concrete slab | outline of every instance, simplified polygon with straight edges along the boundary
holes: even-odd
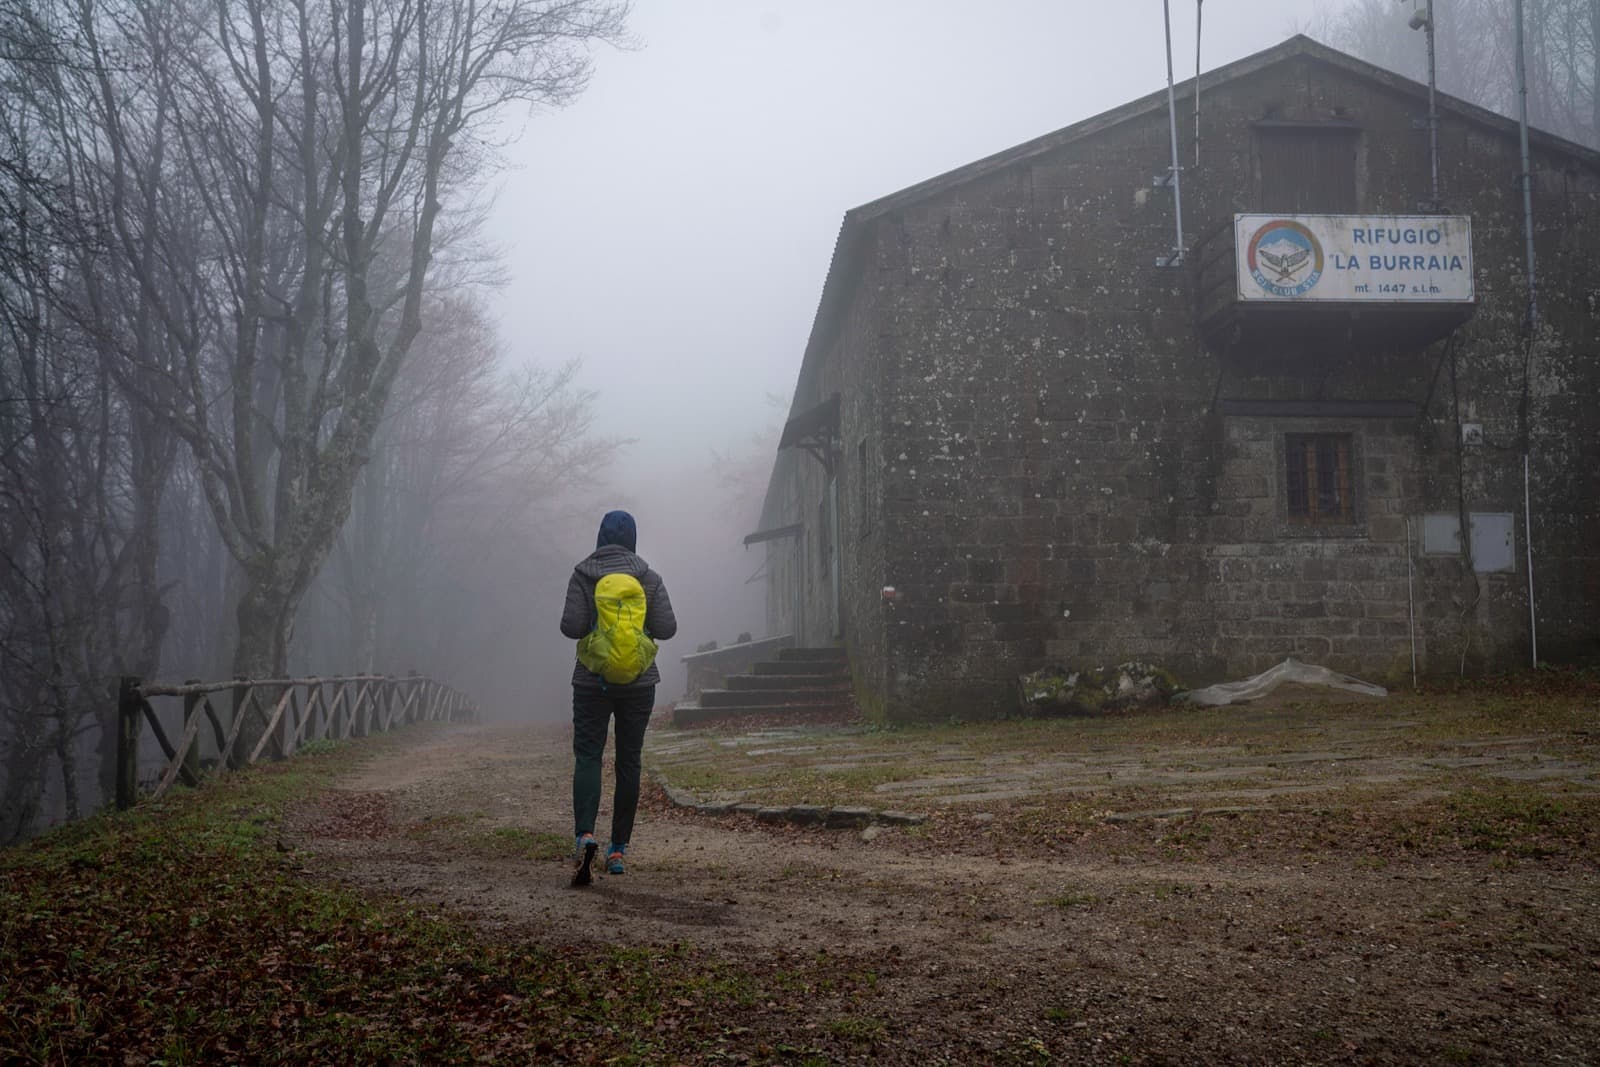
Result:
[[[963,805],[1006,802],[1028,798],[1038,795],[1037,789],[1004,789],[998,790],[975,791],[968,793],[954,793],[940,794],[923,798],[927,803],[934,806]]]

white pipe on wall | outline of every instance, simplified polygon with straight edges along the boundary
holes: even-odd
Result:
[[[1530,478],[1530,459],[1528,453],[1525,449],[1523,459],[1524,493],[1525,543],[1528,583],[1530,636],[1531,642],[1531,663],[1536,670],[1539,664],[1537,642],[1537,621],[1533,579],[1533,557],[1531,545],[1531,501]]]
[[[1413,573],[1414,544],[1411,519],[1408,515],[1405,521],[1406,529],[1406,548],[1408,579],[1408,632],[1410,640],[1411,662],[1411,669],[1414,691],[1417,687],[1417,655],[1415,621],[1415,607]]]
[[[1526,569],[1528,573],[1531,662],[1535,670],[1538,665],[1537,640],[1537,618],[1533,587],[1533,556],[1531,532],[1531,441],[1530,384],[1532,349],[1537,333],[1537,289],[1528,123],[1526,68],[1524,50],[1523,1],[1515,0],[1515,59],[1519,104],[1519,124],[1527,283],[1526,343],[1529,347],[1525,357],[1522,424]]]

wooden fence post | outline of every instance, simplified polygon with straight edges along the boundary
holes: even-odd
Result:
[[[233,702],[233,717],[230,723],[229,736],[235,739],[234,743],[228,745],[225,764],[228,769],[236,770],[244,765],[244,761],[237,756],[238,747],[237,738],[244,729],[240,722],[241,717],[246,714],[246,704],[252,687],[248,684],[248,680],[241,676],[235,676],[236,685],[232,688]]]
[[[348,713],[340,697],[338,688],[335,684],[330,695],[325,695],[325,706],[327,710],[328,730],[328,737],[333,740],[344,740],[347,732],[344,728],[344,716]],[[319,681],[319,692],[323,691],[322,686],[328,683]]]
[[[270,761],[281,761],[289,755],[290,726],[290,710],[286,701],[292,701],[294,690],[292,685],[283,688],[275,687],[270,691],[271,695],[265,703],[269,720],[280,702],[285,702],[285,706],[276,723],[272,728],[268,754]]]
[[[352,737],[363,738],[368,735],[367,725],[362,712],[359,686],[354,683],[346,681],[338,683],[341,690],[346,696],[345,705],[347,712],[350,716]]]
[[[284,722],[284,737],[283,754],[286,759],[298,750],[301,734],[302,706],[298,688],[291,683],[288,713]]]
[[[138,759],[141,721],[141,696],[138,689],[141,681],[137,676],[123,676],[120,680],[118,694],[118,721],[116,793],[115,802],[118,810],[127,810],[133,806],[137,798]]]
[[[198,731],[196,731],[194,740],[185,753],[183,758],[184,770],[190,782],[198,782],[200,771],[200,743]],[[184,696],[183,703],[183,730],[180,736],[187,736],[191,721],[199,712],[199,705],[201,701],[201,693],[191,693]],[[202,685],[201,679],[187,679],[185,685]]]

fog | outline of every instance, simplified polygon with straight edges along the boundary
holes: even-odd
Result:
[[[616,507],[636,514],[640,553],[665,578],[681,627],[661,651],[660,704],[683,692],[682,657],[705,643],[766,634],[760,550],[745,550],[845,211],[1164,87],[1167,73],[1161,6],[1046,0],[811,0],[790,2],[565,0],[553,25],[546,0],[509,0],[485,23],[468,4],[367,0],[368,28],[327,0],[261,0],[262,20],[226,3],[148,0],[135,20],[117,3],[0,3],[0,484],[0,844],[51,818],[93,807],[105,785],[118,681],[423,673],[469,693],[489,720],[558,722],[569,716],[573,644],[557,628],[570,567],[592,550],[600,515]],[[1422,54],[1401,6],[1378,0],[1325,4],[1214,0],[1206,6],[1201,65],[1211,70],[1319,24],[1404,68]],[[1198,4],[1174,3],[1171,29],[1177,78],[1194,74]],[[413,64],[418,21],[460,61]],[[337,92],[353,54],[367,62],[361,109]]]
[[[535,359],[578,354],[586,363],[585,378],[636,430],[648,466],[667,470],[766,424],[763,393],[789,394],[844,211],[1165,86],[1162,6],[1051,0],[1011,0],[982,8],[955,0],[810,0],[785,4],[707,0],[644,0],[630,20],[639,48],[600,54],[589,91],[570,109],[537,116],[524,126],[498,193],[489,230],[503,245],[509,282],[493,304],[510,347]],[[1204,66],[1218,66],[1277,43],[1310,14],[1313,5],[1214,0],[1205,9]],[[1174,53],[1180,80],[1194,73],[1195,6],[1174,5]]]
[[[787,3],[644,0],[629,20],[638,47],[600,53],[591,85],[576,105],[520,124],[490,216],[509,279],[492,303],[508,351],[525,360],[583,359],[582,381],[597,392],[605,423],[638,440],[611,473],[612,498],[637,512],[641,554],[664,575],[683,628],[662,651],[663,702],[682,691],[680,657],[709,639],[725,643],[742,631],[765,636],[760,582],[747,584],[763,556],[739,543],[754,527],[760,486],[738,514],[712,476],[712,454],[747,455],[751,441],[783,419],[845,210],[1162,88],[1166,77],[1162,5],[1016,0],[981,7],[955,0],[810,0]],[[1204,9],[1202,64],[1208,70],[1277,43],[1311,19],[1315,5],[1213,0]],[[1175,76],[1192,77],[1195,60],[1195,5],[1173,4]],[[562,589],[552,585],[532,610],[529,642],[562,644],[554,629]],[[542,687],[528,714],[560,714],[561,691]],[[576,560],[593,544],[576,535],[564,548]]]

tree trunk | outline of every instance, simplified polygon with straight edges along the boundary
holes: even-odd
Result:
[[[78,763],[74,749],[74,738],[64,722],[57,732],[56,751],[62,777],[66,816],[69,821],[76,821],[82,817],[82,804],[77,778]]]
[[[159,562],[161,546],[161,505],[175,458],[172,438],[155,414],[137,409],[131,413],[135,430],[133,437],[133,518],[128,547],[132,574],[132,631],[118,652],[117,673],[151,679],[159,677],[162,651],[171,616],[159,584]],[[102,800],[114,796],[116,780],[116,717],[114,700],[105,700],[98,705],[95,716],[99,730],[97,782]]]
[[[367,673],[376,672],[379,620],[379,610],[376,596],[368,588],[358,604],[352,605],[354,646],[353,665],[355,669]]]
[[[48,749],[43,736],[42,723],[38,717],[24,716],[16,725],[15,732],[9,740],[9,750],[3,777],[4,785],[0,787],[0,847],[13,844],[26,838],[32,831],[41,805],[44,766]]]
[[[284,583],[258,578],[249,584],[239,601],[237,612],[238,632],[233,669],[234,676],[255,681],[288,676],[287,652],[292,634],[292,622],[300,595]],[[229,766],[240,765],[262,737],[265,725],[260,716],[248,714],[245,706],[236,706],[235,713],[246,716],[229,758]],[[268,699],[268,690],[257,692],[258,700]]]
[[[287,651],[292,631],[292,619],[298,598],[283,583],[259,579],[247,580],[248,584],[239,600],[236,613],[238,632],[232,671],[235,677],[255,680],[287,676]]]

